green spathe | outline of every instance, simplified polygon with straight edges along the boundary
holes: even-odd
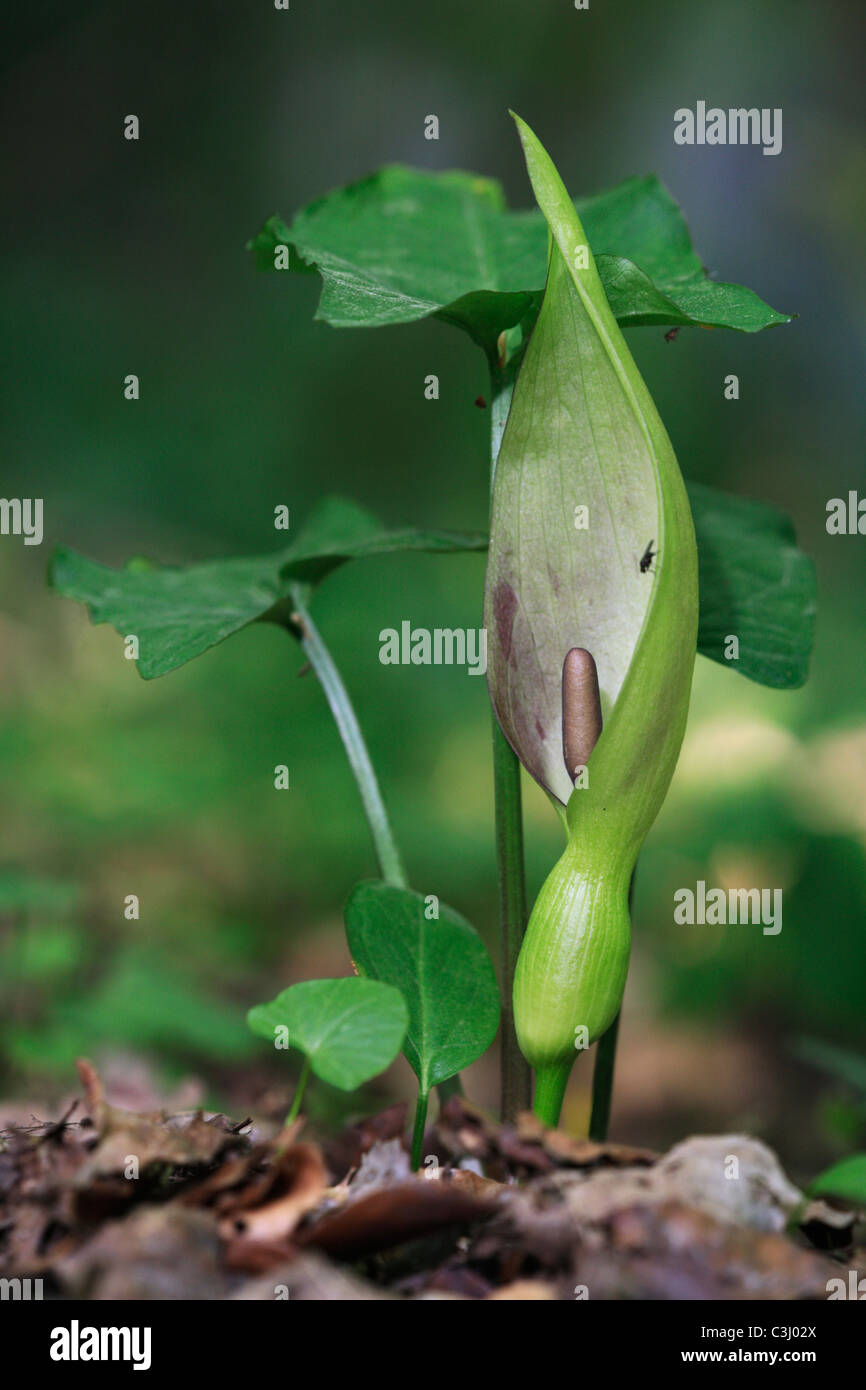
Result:
[[[696,648],[698,613],[697,551],[687,494],[668,436],[609,307],[583,228],[553,164],[529,128],[516,117],[536,198],[551,229],[550,267],[544,301],[517,383],[496,471],[485,615],[489,631],[491,696],[503,729],[527,768],[566,808],[568,846],[537,897],[518,962],[514,993],[516,1029],[524,1054],[537,1070],[543,1117],[555,1120],[575,1051],[575,1029],[586,1029],[590,1043],[608,1028],[620,1006],[629,952],[628,882],[640,847],[665,797],[684,734]],[[572,646],[586,647],[597,659],[604,729],[589,759],[587,784],[573,790],[561,754],[561,674],[564,657]],[[590,505],[590,529],[568,528],[567,509],[577,502]],[[640,565],[652,540],[656,554],[652,565]]]

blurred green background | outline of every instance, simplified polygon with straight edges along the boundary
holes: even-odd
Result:
[[[243,244],[263,223],[391,160],[497,176],[516,208],[531,199],[508,106],[533,123],[575,195],[654,169],[681,203],[706,266],[800,317],[762,335],[638,329],[629,338],[688,476],[777,504],[791,515],[819,570],[819,621],[811,681],[798,693],[768,692],[699,657],[689,734],[671,794],[641,860],[613,1135],[663,1145],[691,1129],[746,1127],[778,1144],[798,1174],[864,1139],[864,1092],[797,1053],[804,1038],[866,1056],[866,701],[864,539],[826,535],[825,502],[863,484],[864,146],[861,5],[803,0],[621,1],[576,12],[569,0],[339,4],[144,0],[139,5],[35,3],[5,15],[2,95],[5,157],[1,495],[45,498],[44,546],[0,539],[0,1006],[2,1095],[46,1103],[73,1089],[72,1059],[85,1052],[144,1092],[177,1088],[238,1112],[280,1110],[291,1079],[244,1030],[244,1009],[296,979],[348,970],[339,909],[354,881],[376,872],[356,793],[320,691],[281,632],[254,627],[181,671],[146,685],[123,659],[121,639],[45,589],[46,560],[60,541],[111,564],[140,553],[168,563],[276,548],[272,508],[284,502],[299,522],[320,493],[344,492],[394,523],[486,527],[488,414],[472,404],[486,389],[484,359],[462,334],[436,323],[358,333],[313,324],[317,278],[255,275]],[[496,950],[488,709],[485,684],[456,669],[381,667],[377,633],[387,625],[478,626],[484,561],[477,556],[381,558],[347,567],[328,580],[315,601],[319,623],[343,669],[379,769],[414,885],[462,909]],[[784,153],[674,146],[673,112],[696,103],[784,108]],[[672,891],[701,877],[716,885],[784,887],[784,929],[675,927]],[[559,830],[542,795],[527,786],[528,867],[534,892],[559,850]],[[410,1093],[402,1061],[383,1082],[347,1103],[320,1087],[310,1102],[324,1120]],[[589,1063],[575,1071],[566,1123],[585,1124]],[[495,1102],[494,1055],[469,1080],[475,1099]],[[274,764],[290,765],[292,791],[273,791]],[[141,117],[140,142],[121,138],[126,113]],[[124,401],[123,376],[140,375],[141,401]],[[739,374],[740,401],[724,401],[723,377]],[[126,894],[141,896],[140,921],[123,919]],[[423,378],[439,375],[441,400],[424,401]],[[439,142],[422,138],[427,113],[440,116]]]

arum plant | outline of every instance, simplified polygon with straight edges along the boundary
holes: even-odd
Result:
[[[538,210],[510,212],[495,181],[464,172],[432,173],[392,166],[317,200],[288,223],[274,215],[249,245],[260,270],[320,275],[323,291],[316,316],[335,327],[373,327],[433,317],[465,331],[484,354],[490,376],[492,532],[484,601],[493,717],[494,802],[500,910],[500,982],[479,933],[434,893],[412,891],[373,764],[339,667],[314,619],[317,587],[343,563],[380,563],[395,550],[464,551],[484,548],[486,535],[386,527],[358,504],[329,498],[313,513],[293,543],[270,555],[172,568],[134,561],[118,572],[64,548],[53,558],[52,582],[60,592],[87,605],[93,619],[139,638],[138,670],[147,679],[164,675],[254,621],[276,625],[295,640],[320,680],[357,782],[381,876],[356,885],[345,908],[347,941],[358,979],[297,983],[249,1014],[253,1030],[306,1056],[292,1112],[297,1112],[308,1072],[338,1086],[362,1084],[401,1048],[419,1082],[412,1155],[419,1163],[430,1092],[457,1084],[455,1078],[490,1046],[501,1018],[502,1112],[507,1119],[530,1103],[529,1061],[537,1070],[536,1110],[553,1124],[578,1045],[600,1038],[592,1129],[603,1138],[610,1101],[615,1029],[629,957],[629,885],[638,851],[666,793],[683,735],[695,652],[725,663],[728,637],[737,634],[739,673],[779,689],[801,684],[807,674],[815,578],[784,517],[761,504],[683,482],[667,436],[622,335],[626,327],[704,325],[751,333],[789,320],[744,286],[708,280],[676,204],[655,177],[634,178],[593,197],[572,201],[535,135],[517,121]],[[520,763],[547,791],[564,827],[565,848],[526,921]]]
[[[545,295],[519,375],[496,467],[485,603],[491,696],[501,727],[523,763],[562,809],[567,847],[538,895],[519,957],[514,984],[515,1025],[522,1052],[536,1071],[536,1112],[555,1124],[576,1050],[597,1040],[613,1022],[621,1004],[629,958],[628,888],[638,851],[664,799],[684,734],[698,631],[698,564],[694,529],[686,490],[667,434],[608,304],[583,227],[552,162],[524,122],[518,122],[533,190],[551,231]]]
[[[499,998],[491,960],[475,928],[442,905],[431,912],[427,899],[411,892],[371,758],[347,690],[331,652],[314,623],[309,607],[319,584],[342,563],[409,550],[442,553],[486,547],[484,534],[385,527],[367,510],[345,499],[327,498],[315,510],[292,545],[267,556],[170,567],[135,559],[118,572],[62,547],[53,555],[50,576],[55,589],[87,605],[93,622],[110,622],[119,633],[138,639],[138,670],[147,680],[169,673],[254,621],[282,628],[297,641],[320,681],[353,772],[388,897],[380,908],[406,947],[381,961],[365,921],[366,905],[378,906],[376,894],[357,892],[349,903],[350,943],[358,930],[357,954],[363,973],[376,978],[312,981],[293,986],[248,1014],[249,1028],[276,1046],[299,1050],[306,1057],[287,1122],[297,1116],[310,1071],[340,1089],[353,1090],[388,1067],[402,1047],[418,1075],[420,1089],[412,1151],[418,1164],[430,1089],[435,1085],[446,1095],[460,1086],[456,1075],[490,1046],[499,1024]]]

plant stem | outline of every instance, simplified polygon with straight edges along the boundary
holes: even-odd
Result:
[[[285,1121],[285,1126],[289,1125],[297,1118],[311,1069],[310,1059],[306,1058],[300,1075],[291,1106]]]
[[[461,1078],[459,1072],[454,1075],[443,1082],[437,1084],[436,1088],[439,1100],[440,1106],[444,1105],[451,1096],[464,1094]]]
[[[599,1040],[597,1045],[592,1086],[592,1105],[589,1129],[589,1138],[598,1142],[605,1142],[607,1136],[611,1105],[618,1033],[621,1013],[620,1009],[612,1023]]]
[[[569,1061],[564,1063],[554,1064],[536,1069],[535,1080],[534,1113],[547,1127],[556,1128],[558,1124],[564,1096],[573,1063]]]
[[[611,1106],[619,1026],[621,1014],[621,1008],[612,1023],[599,1040],[596,1051],[592,1088],[592,1104],[589,1131],[589,1138],[597,1142],[605,1142],[607,1138]],[[628,900],[629,916],[633,917],[633,906],[636,869],[632,873],[629,888]]]
[[[526,898],[523,851],[520,765],[493,714],[493,753],[496,856],[499,884],[499,910],[502,983],[501,1049],[501,1119],[510,1123],[521,1110],[529,1110],[531,1103],[531,1069],[520,1051],[514,1026],[513,985],[517,961],[526,927]]]
[[[502,982],[501,1064],[501,1119],[511,1122],[521,1110],[529,1109],[531,1104],[531,1071],[519,1048],[513,1022],[513,982],[517,959],[525,932],[527,917],[523,838],[520,764],[504,735],[494,712],[492,717],[496,859],[499,885],[499,915]],[[491,361],[491,487],[517,372],[518,358],[514,357],[511,362]]]
[[[428,1093],[423,1092],[419,1089],[414,1121],[411,1155],[411,1167],[414,1173],[421,1166],[423,1143],[426,1126],[428,1099]]]
[[[305,605],[301,585],[292,585],[290,590],[293,606],[290,624],[322,686],[346,751],[359,791],[382,877],[387,882],[398,887],[408,887],[408,881],[393,834],[375,771],[355,712],[337,667]]]
[[[398,887],[408,888],[408,881],[390,823],[376,774],[356,715],[338,669],[306,606],[302,585],[294,584],[290,586],[292,612],[283,622],[297,638],[324,691],[347,754],[359,791],[382,877],[388,883]],[[444,1103],[450,1096],[464,1094],[459,1073],[438,1087],[440,1102]]]

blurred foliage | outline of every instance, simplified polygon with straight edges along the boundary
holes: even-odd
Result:
[[[49,550],[62,542],[112,565],[138,553],[172,564],[273,548],[273,507],[284,502],[300,518],[324,492],[353,495],[392,524],[486,529],[488,413],[472,403],[487,392],[480,353],[438,322],[347,334],[314,323],[317,278],[257,276],[243,247],[251,229],[387,162],[476,171],[502,181],[510,207],[531,206],[507,106],[522,111],[555,154],[569,188],[586,194],[655,170],[678,200],[710,270],[800,314],[792,325],[754,336],[684,329],[672,344],[652,327],[628,335],[687,477],[771,502],[791,515],[820,572],[817,646],[810,681],[797,693],[763,690],[699,657],[689,734],[671,795],[640,862],[634,960],[659,1019],[696,1018],[731,1035],[750,1028],[779,1056],[796,1034],[866,1051],[864,918],[866,822],[866,554],[862,538],[826,535],[825,502],[863,484],[862,440],[864,167],[861,6],[817,7],[808,0],[734,0],[724,7],[632,0],[579,13],[562,0],[504,0],[490,12],[449,0],[408,13],[396,0],[353,6],[241,7],[153,0],[142,8],[45,0],[7,16],[2,100],[7,140],[5,252],[0,267],[6,350],[0,380],[4,496],[44,496],[46,533],[41,549],[0,539],[0,771],[5,819],[0,851],[2,1089],[24,1092],[39,1075],[69,1085],[68,1058],[99,1043],[141,1047],[167,1068],[246,1066],[248,1004],[299,978],[349,970],[338,918],[343,899],[374,867],[357,797],[322,695],[284,634],[257,624],[172,676],[145,685],[123,658],[120,639],[44,589]],[[364,560],[324,582],[317,619],[341,666],[372,748],[415,889],[438,893],[475,923],[495,952],[489,713],[485,684],[453,668],[381,667],[377,633],[409,617],[416,626],[478,626],[485,557],[408,555]],[[697,99],[784,108],[784,153],[673,146],[673,111]],[[784,887],[784,929],[673,927],[672,889],[698,879]],[[559,849],[559,828],[540,791],[526,787],[529,887],[535,892]],[[785,1096],[790,1130],[816,1126],[821,1072],[809,1070],[809,1089]],[[139,144],[122,140],[124,113],[141,115]],[[274,764],[290,765],[292,791],[273,790]],[[125,373],[141,375],[141,400],[123,400]],[[440,115],[440,142],[422,139],[426,113]],[[123,919],[126,894],[141,895],[141,920]],[[723,377],[739,374],[740,401],[723,399]],[[423,399],[427,373],[440,375],[440,401]]]

